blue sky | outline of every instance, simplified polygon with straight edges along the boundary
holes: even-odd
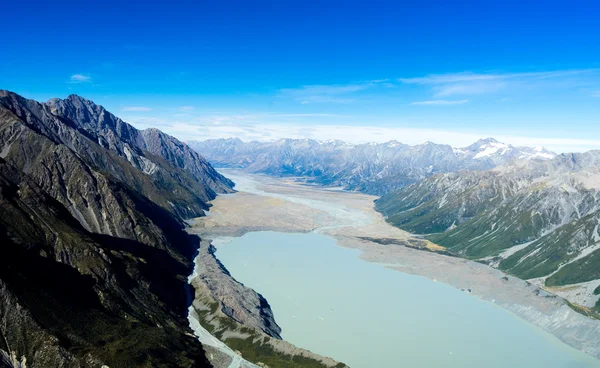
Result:
[[[140,128],[155,126],[184,140],[234,136],[244,139],[276,139],[284,136],[359,141],[382,141],[393,139],[412,144],[430,141],[460,146],[489,135],[513,144],[542,145],[558,151],[600,149],[600,26],[597,21],[600,5],[591,1],[472,1],[451,3],[447,1],[280,1],[116,2],[9,2],[3,5],[3,32],[0,62],[0,87],[40,100],[77,94],[90,98]]]

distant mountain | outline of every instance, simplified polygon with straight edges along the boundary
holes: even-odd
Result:
[[[201,216],[217,192],[231,192],[231,182],[220,175],[200,156],[179,141],[156,130],[139,131],[90,101],[74,95],[65,99],[39,103],[6,91],[0,91],[0,293],[0,315],[2,335],[0,342],[0,365],[39,367],[126,367],[141,366],[164,367],[210,367],[200,343],[191,333],[186,316],[190,296],[187,282],[199,241],[184,231],[183,218]]]
[[[215,166],[220,167],[242,168],[250,172],[277,175],[307,176],[309,180],[323,185],[338,186],[374,194],[381,194],[436,174],[466,169],[473,170],[487,170],[515,159],[542,160],[553,158],[555,154],[542,148],[516,147],[488,138],[477,142],[465,148],[454,148],[450,146],[428,142],[420,145],[411,146],[394,141],[383,143],[351,144],[336,140],[322,142],[308,139],[283,139],[273,142],[243,142],[238,139],[219,139],[200,142],[188,142],[190,146],[203,155]]]
[[[600,150],[584,153],[563,154],[546,161],[515,161],[488,171],[465,171],[436,175],[386,195],[376,201],[376,208],[384,214],[389,222],[410,232],[427,235],[428,239],[447,248],[456,254],[485,262],[517,276],[555,289],[557,293],[600,312]]]

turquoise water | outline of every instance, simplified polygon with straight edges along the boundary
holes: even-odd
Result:
[[[404,274],[357,258],[358,251],[338,247],[334,239],[317,234],[293,234],[270,232],[253,232],[219,246],[216,255],[236,279],[265,296],[271,305],[284,339],[296,345],[346,363],[353,367],[538,367],[551,368],[600,367],[599,361],[560,342],[557,338],[522,320],[505,310],[452,287],[421,277]]]

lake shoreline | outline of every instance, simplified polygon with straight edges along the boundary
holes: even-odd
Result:
[[[371,367],[362,355],[370,353],[376,366],[395,366],[395,350],[392,346],[383,347],[379,344],[392,341],[404,347],[403,357],[410,367],[421,361],[421,366],[479,366],[484,356],[495,359],[491,367],[506,367],[512,358],[501,358],[512,352],[530,366],[539,358],[548,367],[568,367],[566,356],[571,356],[584,367],[599,367],[600,362],[566,345],[554,336],[527,322],[502,306],[470,295],[466,288],[463,292],[443,282],[436,283],[425,277],[395,271],[380,264],[359,260],[360,251],[341,246],[334,238],[316,233],[287,233],[263,231],[247,233],[241,237],[214,240],[217,245],[216,255],[236,279],[264,295],[271,305],[277,321],[282,328],[282,338],[317,353],[330,355],[355,367]],[[416,357],[413,353],[426,343],[418,337],[428,336],[429,352],[436,357]],[[358,357],[345,349],[356,339],[345,341],[345,336],[357,336],[360,345]],[[315,342],[313,332],[322,328],[320,335],[327,336],[325,347]],[[377,311],[379,318],[372,320],[367,310]],[[443,365],[461,359],[463,365]],[[482,351],[468,348],[476,342]],[[434,333],[438,326],[448,325],[438,333]],[[453,359],[447,361],[449,352],[454,354]],[[565,364],[553,364],[553,358]],[[437,336],[444,330],[447,337]],[[372,276],[386,274],[374,280]],[[335,342],[341,340],[342,348]],[[436,300],[444,301],[439,306]],[[386,337],[385,330],[392,334]]]
[[[259,231],[272,231],[294,233],[304,233],[317,232],[335,239],[338,246],[359,250],[359,258],[369,262],[385,264],[388,268],[438,281],[469,293],[473,296],[495,304],[515,314],[519,317],[549,332],[567,344],[600,359],[600,322],[586,317],[574,311],[560,298],[530,283],[511,276],[485,265],[456,257],[452,257],[397,244],[415,239],[408,234],[387,224],[381,215],[373,210],[372,197],[361,194],[306,188],[290,180],[253,175],[234,176],[234,181],[242,183],[239,193],[214,200],[210,216],[199,220],[193,227],[193,231],[209,238],[239,237],[247,233]],[[391,238],[397,240],[396,244],[383,244],[368,240],[375,233],[380,238]],[[323,203],[332,203],[332,209],[326,208]]]

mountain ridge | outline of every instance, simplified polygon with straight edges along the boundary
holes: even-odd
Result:
[[[191,146],[218,167],[238,168],[249,172],[307,177],[309,181],[328,186],[342,186],[347,189],[379,195],[438,173],[449,172],[460,170],[487,170],[516,159],[541,160],[552,158],[555,154],[542,148],[516,147],[501,143],[492,138],[484,139],[463,148],[454,148],[449,145],[428,142],[413,146],[394,141],[375,143],[353,144],[337,140],[319,141],[308,139],[281,139],[270,142],[244,142],[236,138],[188,142]]]

